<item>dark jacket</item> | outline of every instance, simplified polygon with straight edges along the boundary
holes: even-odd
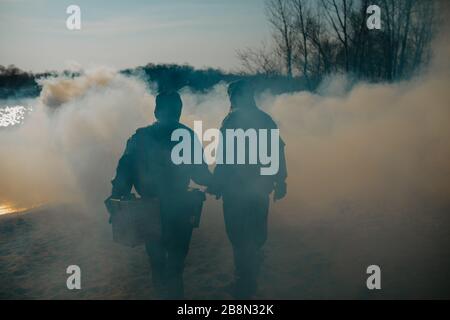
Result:
[[[188,164],[175,165],[172,161],[171,156],[172,149],[178,142],[171,141],[171,136],[173,131],[180,128],[186,129],[191,133],[191,137],[196,137],[194,133],[191,129],[176,121],[172,121],[162,122],[158,121],[147,127],[138,129],[134,135],[128,140],[125,151],[119,162],[117,169],[116,176],[112,181],[112,197],[121,197],[129,194],[133,186],[139,195],[144,198],[172,196],[186,191],[191,180],[200,185],[208,185],[212,176],[204,162],[202,165]]]
[[[275,175],[269,176],[260,175],[261,164],[248,164],[248,159],[249,147],[246,143],[246,156],[247,154],[246,164],[219,164],[215,168],[213,181],[214,189],[220,193],[239,192],[249,192],[259,194],[268,194],[273,191],[275,183],[284,183],[287,177],[287,173],[284,149],[284,143],[280,137],[279,144],[279,170]],[[255,106],[253,107],[233,109],[223,121],[221,126],[222,136],[223,158],[226,159],[226,129],[243,129],[244,131],[252,128],[257,130],[262,129],[278,129],[277,125],[269,115]],[[267,141],[267,149],[270,155],[270,137]],[[237,152],[235,143],[235,163],[236,163],[236,156]]]

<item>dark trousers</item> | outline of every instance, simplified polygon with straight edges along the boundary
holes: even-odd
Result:
[[[188,253],[193,228],[189,221],[189,217],[177,203],[169,203],[161,201],[161,237],[158,239],[148,240],[145,247],[150,260],[152,271],[152,279],[154,287],[160,295],[172,299],[182,299],[184,295],[183,276],[185,259]]]
[[[256,293],[257,285],[257,279],[263,258],[261,250],[267,238],[267,223],[269,204],[269,198],[267,194],[238,193],[229,192],[223,194],[223,206],[226,231],[233,248],[235,269],[235,293],[240,298],[250,298]]]

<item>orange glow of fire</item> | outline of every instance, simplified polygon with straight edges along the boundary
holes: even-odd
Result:
[[[36,207],[38,206],[24,207],[19,206],[9,203],[3,203],[5,204],[0,204],[0,215],[11,214],[26,211]]]

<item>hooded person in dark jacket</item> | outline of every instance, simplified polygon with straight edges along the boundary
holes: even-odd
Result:
[[[158,241],[147,241],[146,250],[149,256],[152,269],[152,279],[154,287],[160,295],[173,299],[184,298],[183,278],[184,262],[188,252],[193,228],[189,215],[186,211],[184,200],[191,180],[200,185],[208,185],[212,176],[205,163],[199,165],[191,164],[175,165],[171,158],[171,151],[177,142],[171,140],[172,132],[177,129],[187,129],[191,135],[192,141],[198,141],[193,131],[179,122],[182,108],[182,102],[178,93],[174,92],[160,93],[156,98],[156,105],[154,113],[157,121],[147,127],[138,129],[134,135],[128,140],[125,151],[118,164],[116,175],[112,182],[112,198],[121,198],[129,195],[133,186],[142,199],[157,197],[160,201],[162,236]]]
[[[279,164],[278,171],[272,175],[261,175],[261,163],[253,164],[246,163],[242,164],[217,164],[214,173],[213,182],[208,192],[223,198],[223,208],[226,231],[233,248],[235,271],[235,280],[231,289],[234,296],[240,299],[249,299],[257,292],[257,278],[262,259],[262,254],[261,250],[267,238],[267,222],[269,206],[269,195],[274,190],[274,201],[281,199],[286,195],[286,182],[287,174],[283,141],[279,138]],[[257,132],[261,129],[265,129],[269,132],[278,129],[276,124],[270,116],[257,107],[254,98],[254,92],[251,84],[242,80],[230,84],[228,92],[231,103],[231,110],[221,124],[223,157],[226,158],[227,148],[227,137],[226,130],[231,129],[240,129],[244,130],[253,129]],[[245,143],[245,150],[238,150],[235,145],[234,157],[240,152],[245,152],[247,158],[250,151],[249,143]],[[265,143],[267,150],[271,151],[270,137],[265,141],[259,141],[259,147]]]

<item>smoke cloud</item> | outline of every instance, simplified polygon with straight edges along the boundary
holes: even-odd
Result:
[[[258,100],[263,109],[271,113],[280,125],[282,135],[287,144],[289,194],[287,205],[295,207],[297,201],[309,206],[334,206],[339,203],[348,202],[363,204],[369,202],[387,202],[399,204],[423,198],[433,201],[444,201],[449,195],[450,130],[448,101],[450,101],[448,66],[437,60],[427,74],[414,80],[397,84],[360,84],[345,94],[336,94],[336,89],[343,80],[342,75],[326,83],[318,94],[304,92],[279,96],[262,95]],[[63,201],[82,198],[98,199],[107,195],[114,168],[128,138],[136,129],[153,121],[154,98],[140,80],[123,76],[111,70],[98,69],[74,79],[54,78],[42,81],[43,89],[40,98],[30,102],[34,109],[21,126],[2,131],[0,137],[2,148],[0,171],[2,177],[0,201],[27,204],[34,202]],[[218,127],[229,109],[225,85],[221,84],[206,94],[194,94],[187,90],[181,92],[184,103],[183,121],[191,126],[194,120],[203,120],[205,128]]]
[[[304,92],[265,99],[262,104],[278,121],[287,146],[290,192],[286,205],[295,208],[300,202],[313,210],[326,207],[334,208],[345,203],[372,208],[381,206],[392,206],[403,211],[405,207],[412,208],[419,203],[426,203],[438,206],[448,206],[450,197],[450,91],[450,46],[448,42],[448,23],[441,26],[440,36],[435,39],[433,64],[421,75],[411,80],[395,84],[358,84],[345,94],[335,88],[346,87],[347,83],[342,76],[337,76],[320,90],[320,95]]]
[[[313,206],[333,206],[345,201],[362,204],[366,203],[387,202],[398,205],[426,199],[435,203],[441,203],[447,201],[450,195],[450,139],[449,78],[447,74],[438,74],[434,72],[422,78],[409,82],[392,85],[374,85],[360,84],[343,97],[325,97],[307,93],[287,95],[276,98],[268,108],[277,118],[287,144],[289,167],[290,196],[297,201]]]
[[[72,79],[58,78],[48,78],[39,82],[43,87],[40,97],[43,104],[50,107],[56,107],[75,99],[93,90],[108,86],[115,75],[114,70],[102,69],[98,69],[93,72],[89,72],[84,76],[76,78],[76,80]]]
[[[109,70],[100,69],[89,72],[84,76],[73,79],[60,78],[44,80],[42,93],[39,99],[28,101],[34,111],[29,114],[22,125],[2,130],[0,137],[0,142],[2,153],[0,163],[0,173],[2,180],[0,187],[0,202],[17,204],[22,207],[38,203],[67,202],[82,203],[87,200],[97,201],[109,191],[109,181],[113,174],[115,164],[126,143],[127,138],[139,127],[144,125],[152,120],[152,111],[153,97],[148,93],[144,84],[137,80],[127,78]]]

